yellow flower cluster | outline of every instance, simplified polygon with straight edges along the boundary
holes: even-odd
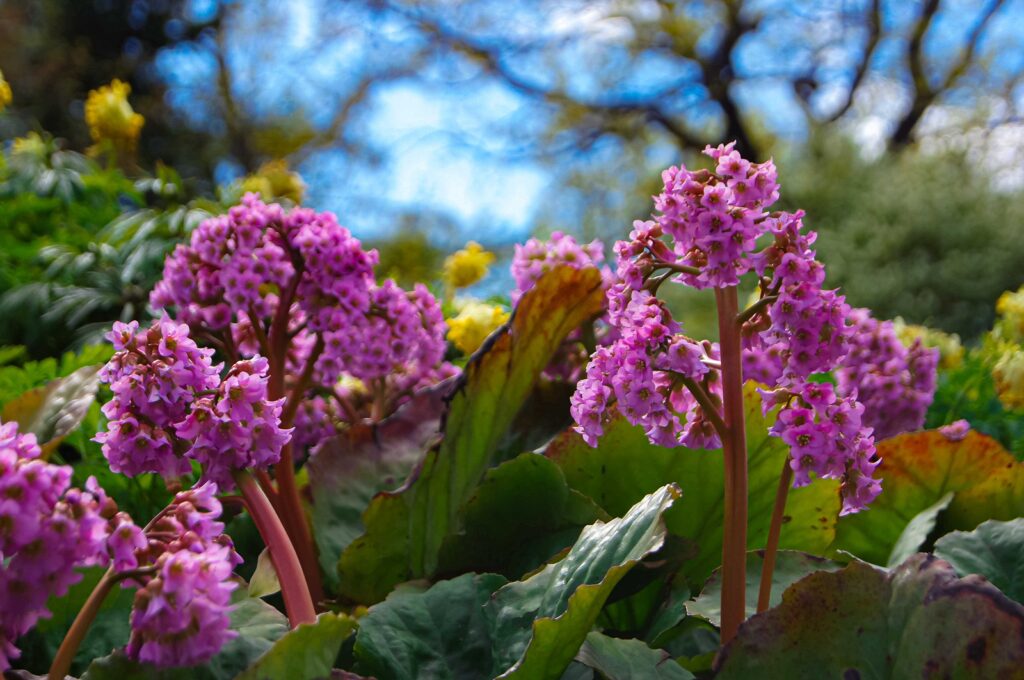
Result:
[[[937,348],[940,354],[940,368],[945,369],[957,368],[963,362],[964,350],[959,335],[947,333],[940,330],[918,325],[907,324],[902,318],[898,317],[893,320],[894,328],[898,338],[905,346],[910,347],[916,339],[920,339],[924,347]]]
[[[14,139],[12,143],[12,155],[19,156],[31,156],[42,159],[47,153],[47,143],[37,132],[30,132],[24,137],[19,137]]]
[[[449,327],[448,338],[460,350],[466,354],[471,354],[479,348],[490,334],[509,319],[510,314],[499,306],[472,300],[463,304],[457,316],[445,321]]]
[[[90,92],[85,105],[85,118],[92,138],[96,143],[111,142],[117,150],[130,151],[134,149],[145,121],[143,115],[135,113],[127,99],[131,89],[128,84],[115,78],[111,83]]]
[[[0,113],[12,102],[13,98],[12,91],[8,82],[4,78],[2,71],[0,71]]]
[[[245,177],[241,182],[241,189],[243,193],[253,192],[259,193],[265,201],[270,201],[283,198],[287,199],[296,204],[300,204],[303,199],[306,186],[299,174],[290,170],[287,160],[280,159],[267,162],[260,167],[255,174]]]
[[[996,311],[1000,318],[997,324],[998,333],[1003,339],[1018,343],[1024,342],[1024,285],[1016,291],[1006,291],[999,298],[996,305]]]
[[[444,263],[443,276],[444,280],[451,288],[456,289],[467,287],[477,282],[487,274],[489,267],[495,260],[495,254],[485,250],[480,244],[471,241],[462,249],[448,256]]]
[[[1004,348],[992,370],[992,374],[999,399],[1006,408],[1013,409],[1024,408],[1024,348],[1018,345],[1011,345]]]

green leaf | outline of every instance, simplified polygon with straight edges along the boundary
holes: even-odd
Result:
[[[30,432],[35,434],[45,457],[52,452],[63,438],[75,430],[86,416],[95,398],[99,383],[100,365],[82,367],[65,377],[54,380],[43,387],[36,388],[5,404],[0,417],[3,421],[18,421],[20,432]]]
[[[259,554],[254,572],[249,580],[248,589],[248,596],[254,598],[262,598],[280,592],[281,586],[268,548],[264,548]]]
[[[959,580],[949,565],[928,555],[917,554],[890,574],[858,561],[837,572],[816,572],[787,589],[781,605],[744,623],[736,637],[722,649],[717,660],[716,680],[758,678],[788,680],[795,678],[1016,678],[1024,664],[1024,607],[1006,598],[992,585],[978,578]]]
[[[46,604],[51,616],[40,620],[33,631],[17,643],[24,653],[18,665],[41,670],[48,666],[78,613],[106,570],[100,566],[83,570],[81,581],[71,587],[66,595],[60,598],[51,597]],[[127,642],[130,634],[129,616],[134,597],[134,590],[118,588],[107,597],[81,645],[76,656],[77,661],[71,669],[74,674],[81,673],[92,659],[109,654],[113,649],[124,646]]]
[[[669,449],[652,445],[641,428],[632,426],[619,416],[608,425],[596,448],[589,448],[574,431],[567,431],[548,447],[546,454],[561,467],[571,487],[587,495],[612,515],[618,515],[644,495],[671,481],[681,487],[683,495],[665,517],[670,533],[690,540],[698,553],[683,565],[683,571],[693,588],[701,585],[721,561],[724,490],[724,464],[721,452],[676,448]],[[767,436],[774,419],[774,412],[762,417],[760,399],[752,382],[745,389],[749,492],[748,549],[754,550],[765,547],[779,476],[789,454],[788,448],[779,438]],[[834,529],[840,506],[838,483],[833,480],[818,480],[810,485],[789,490],[779,547],[823,556],[834,537]]]
[[[936,525],[940,513],[947,508],[954,498],[954,492],[948,492],[935,503],[913,517],[904,529],[892,550],[885,566],[892,569],[902,563],[912,555],[921,550]]]
[[[506,669],[500,678],[557,679],[562,675],[592,627],[609,595],[620,580],[638,561],[661,547],[665,538],[664,513],[680,495],[675,485],[667,485],[645,497],[621,518],[588,526],[565,557],[525,580],[508,584],[495,593],[487,607],[493,621],[494,639],[501,643],[495,654],[496,670]]]
[[[500,445],[553,354],[570,332],[602,309],[604,298],[599,271],[592,268],[577,270],[565,267],[549,271],[520,301],[509,323],[491,336],[486,344],[470,359],[451,399],[441,444],[425,456],[418,472],[400,491],[376,495],[363,517],[367,532],[346,548],[339,561],[342,594],[357,601],[369,603],[381,601],[396,583],[435,574],[444,538],[461,530],[460,519],[462,508],[485,476],[487,470],[503,461]]]
[[[356,620],[343,614],[325,613],[320,615],[315,623],[300,625],[283,636],[263,655],[252,665],[236,676],[236,680],[276,680],[282,678],[293,680],[317,680],[330,676],[343,641],[357,628]]]
[[[776,563],[773,571],[770,606],[775,606],[781,601],[784,591],[792,584],[817,571],[834,571],[841,568],[840,564],[818,557],[795,551],[787,551],[779,550],[776,555]],[[691,615],[701,616],[715,625],[720,627],[721,619],[721,588],[720,571],[716,570],[709,579],[699,595],[694,601],[687,604],[687,612]],[[756,614],[761,576],[764,564],[764,550],[748,552],[747,557],[746,584],[746,617]]]
[[[344,432],[321,443],[312,453],[307,467],[313,501],[311,519],[320,560],[328,584],[335,590],[338,586],[337,562],[344,549],[364,532],[362,513],[378,493],[398,489],[439,436],[441,418],[445,409],[444,396],[451,384],[447,381],[438,386],[418,393],[392,415],[375,425],[356,424]]]
[[[882,481],[882,491],[867,511],[842,517],[838,523],[834,547],[876,564],[886,564],[907,525],[919,514],[938,503],[947,493],[954,492],[954,498],[937,519],[938,535],[954,530],[970,530],[986,519],[1008,520],[1024,514],[1024,464],[1019,463],[993,439],[972,431],[961,441],[951,441],[937,431],[924,431],[899,435],[878,443],[877,450],[882,462],[876,471]]]
[[[390,680],[415,680],[422,678],[441,680],[488,676],[493,666],[492,651],[493,643],[483,607],[489,600],[492,593],[506,583],[506,579],[496,574],[466,574],[452,580],[439,582],[424,592],[395,592],[383,602],[371,607],[368,614],[361,618],[355,646],[356,670],[362,674]]]
[[[597,632],[590,632],[575,659],[580,662],[600,672],[602,676],[608,680],[630,680],[637,678],[656,680],[688,680],[696,677],[675,662],[666,651],[652,649],[640,640],[613,638]]]
[[[525,453],[490,470],[464,506],[461,531],[446,538],[441,548],[438,571],[443,574],[471,571],[493,571],[513,579],[533,569],[573,543],[585,525],[609,517],[589,499],[569,488],[561,471],[551,460],[534,453]]]
[[[231,628],[238,632],[238,636],[227,643],[221,651],[207,663],[197,666],[167,669],[159,669],[151,665],[132,661],[119,651],[109,656],[93,660],[81,680],[222,680],[233,677],[246,668],[272,647],[276,641],[288,632],[288,621],[278,610],[261,600],[253,598],[243,598],[231,611]]]
[[[942,537],[935,543],[934,554],[950,563],[960,575],[978,574],[982,575],[1009,597],[1019,602],[1024,602],[1024,518],[1018,518],[1007,522],[986,521],[970,532],[953,532]]]

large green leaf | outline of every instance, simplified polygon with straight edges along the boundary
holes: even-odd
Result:
[[[612,680],[631,680],[635,678],[643,678],[653,680],[690,680],[696,676],[684,669],[665,651],[652,649],[641,640],[613,638],[597,632],[590,632],[576,657],[581,663],[600,672],[602,677]]]
[[[358,673],[384,680],[416,680],[420,678],[439,680],[456,680],[474,677],[488,677],[494,665],[492,654],[493,643],[483,607],[489,600],[492,593],[506,583],[506,579],[496,574],[466,574],[452,580],[438,582],[425,592],[398,592],[370,608],[369,613],[361,619],[355,647]]]
[[[665,517],[669,531],[693,542],[698,554],[683,565],[683,570],[693,588],[698,588],[721,562],[724,466],[722,452],[660,447],[650,444],[641,428],[631,426],[623,418],[616,418],[607,427],[596,448],[588,447],[574,431],[565,432],[548,447],[547,454],[562,468],[571,487],[587,495],[612,515],[618,515],[644,495],[664,484],[674,482],[682,488],[683,495]],[[764,548],[779,477],[789,454],[788,448],[780,439],[767,436],[775,415],[762,416],[760,399],[752,383],[745,388],[749,494],[748,549]],[[781,548],[823,555],[834,538],[834,528],[840,505],[837,481],[819,480],[808,486],[789,490],[780,543]]]
[[[181,668],[159,669],[151,665],[131,661],[120,652],[92,661],[81,680],[227,680],[248,667],[271,648],[275,642],[288,632],[288,620],[276,609],[259,599],[246,598],[237,603],[231,614],[231,628],[238,632],[238,636],[226,644],[219,654],[204,665]]]
[[[342,644],[358,626],[353,618],[341,614],[325,613],[320,615],[315,623],[300,625],[283,636],[251,666],[237,676],[235,680],[277,680],[285,677],[291,680],[317,680],[329,677]]]
[[[960,580],[946,562],[919,553],[889,574],[858,561],[837,572],[817,572],[788,588],[779,606],[742,624],[737,637],[723,648],[717,660],[717,680],[757,678],[787,680],[821,678],[1019,678],[1024,664],[1024,607],[1011,601],[985,580],[971,578]]]
[[[312,453],[308,465],[310,485],[313,501],[311,519],[320,560],[329,585],[334,589],[338,587],[337,563],[342,551],[365,531],[361,515],[377,493],[398,489],[439,436],[441,418],[445,408],[444,395],[452,385],[447,381],[438,386],[418,393],[389,417],[374,425],[357,424],[338,435],[321,443]]]
[[[82,367],[65,377],[56,379],[41,387],[36,388],[5,404],[0,415],[0,420],[19,422],[19,431],[35,433],[44,455],[47,455],[55,449],[62,439],[75,430],[86,416],[95,398],[99,383],[100,365]]]
[[[950,563],[960,575],[977,574],[982,575],[1009,597],[1019,602],[1024,602],[1024,518],[1018,518],[1007,522],[991,521],[982,522],[973,532],[952,532],[942,537],[935,543],[934,554]]]
[[[834,547],[876,564],[885,564],[907,526],[916,516],[942,500],[947,493],[955,494],[949,505],[938,517],[936,531],[940,534],[953,530],[970,530],[986,519],[1008,520],[1024,514],[1024,464],[1019,463],[993,439],[972,431],[961,441],[951,441],[937,431],[922,431],[900,435],[880,442],[877,448],[882,461],[877,471],[882,481],[882,492],[866,511],[839,519]]]
[[[564,558],[525,580],[508,584],[496,593],[486,607],[493,622],[494,639],[500,644],[495,651],[496,670],[506,669],[500,678],[557,679],[565,671],[588,634],[609,595],[628,570],[639,561],[662,546],[666,533],[663,515],[680,494],[677,486],[668,485],[643,498],[621,518],[588,526]]]
[[[480,485],[464,506],[461,532],[447,537],[441,548],[438,571],[443,574],[469,571],[501,573],[510,578],[515,578],[545,562],[549,557],[571,545],[583,527],[599,519],[608,519],[607,515],[588,498],[569,488],[562,472],[551,460],[534,453],[525,453],[488,471]]]
[[[399,582],[435,574],[442,544],[447,536],[460,530],[460,512],[488,470],[503,461],[501,443],[543,370],[565,337],[583,322],[598,313],[604,304],[601,277],[596,269],[557,268],[544,276],[520,301],[509,323],[491,336],[469,362],[451,400],[441,445],[427,454],[418,471],[400,491],[376,495],[363,517],[367,532],[347,547],[339,560],[342,593],[353,600],[370,603],[380,601]]]
[[[777,551],[776,562],[772,575],[772,585],[770,599],[770,606],[776,606],[782,599],[783,593],[789,586],[816,571],[833,571],[839,569],[841,565],[822,558],[795,551]],[[720,571],[716,570],[709,579],[698,597],[686,607],[688,614],[700,616],[720,627],[721,613],[721,588]],[[764,551],[750,551],[747,556],[746,585],[746,617],[756,614],[761,575],[764,564]]]

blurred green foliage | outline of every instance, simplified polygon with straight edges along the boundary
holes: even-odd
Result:
[[[970,341],[992,326],[995,301],[1003,291],[1017,288],[1024,280],[1024,191],[1000,192],[993,188],[984,167],[960,154],[933,155],[915,151],[886,155],[875,161],[864,160],[855,144],[843,137],[820,137],[798,151],[801,156],[779,161],[784,209],[806,209],[808,226],[819,233],[818,252],[827,269],[829,283],[841,287],[852,305],[871,308],[879,319],[898,317],[958,334]]]
[[[117,169],[105,168],[76,152],[62,150],[52,139],[32,135],[14,142],[4,156],[0,178],[0,223],[11,225],[0,232],[0,314],[7,320],[0,328],[0,345],[22,345],[30,357],[41,358],[99,341],[113,320],[145,319],[149,292],[161,274],[164,256],[203,219],[222,208],[218,202],[190,199],[181,178],[169,168],[158,166],[155,175],[131,181]]]

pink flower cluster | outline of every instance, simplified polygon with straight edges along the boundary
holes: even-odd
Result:
[[[203,465],[204,479],[214,480],[223,488],[232,488],[232,470],[267,467],[278,461],[282,447],[289,439],[291,430],[279,427],[283,400],[267,401],[267,361],[260,357],[235,363],[222,380],[219,375],[221,366],[211,365],[212,350],[198,348],[189,336],[187,325],[173,323],[166,316],[141,333],[136,322],[115,324],[109,336],[117,352],[99,374],[103,382],[110,384],[114,398],[102,408],[109,421],[107,431],[96,434],[112,470],[131,476],[151,471],[170,478],[190,474],[193,459]]]
[[[300,207],[287,212],[277,204],[265,205],[256,194],[248,194],[225,215],[207,220],[194,232],[190,244],[179,246],[165,263],[164,275],[150,296],[154,307],[175,309],[177,318],[191,325],[197,335],[222,344],[229,352],[249,359],[260,353],[274,361],[277,352],[285,352],[286,383],[292,383],[305,372],[306,363],[313,360],[312,387],[331,392],[343,376],[379,383],[372,389],[382,400],[397,404],[413,390],[452,374],[454,367],[443,362],[446,329],[439,303],[422,284],[407,292],[389,280],[379,284],[373,278],[378,253],[366,250],[329,212],[321,213]],[[277,325],[287,327],[285,347],[269,345]],[[287,304],[286,314],[278,307]]]
[[[655,208],[661,213],[655,219],[666,235],[673,239],[673,263],[698,268],[698,274],[684,274],[681,279],[689,285],[698,288],[735,286],[739,281],[739,277],[752,269],[754,261],[748,257],[756,248],[758,239],[764,231],[764,209],[773,204],[779,197],[776,168],[771,161],[755,164],[745,160],[729,144],[706,149],[705,153],[717,162],[715,171],[690,171],[682,166],[669,168],[662,173],[664,188],[662,193],[654,198]]]
[[[107,563],[108,516],[113,513],[112,504],[92,477],[88,480],[85,491],[70,487],[71,467],[44,463],[34,435],[18,433],[17,423],[0,423],[0,671],[6,670],[20,653],[13,642],[33,627],[40,618],[49,615],[46,606],[48,598],[66,595],[69,587],[81,578],[74,567]]]
[[[661,301],[646,290],[634,290],[624,308],[611,308],[611,322],[619,333],[611,344],[597,348],[587,368],[587,372],[571,399],[571,412],[587,442],[594,445],[603,432],[603,414],[614,399],[620,413],[630,422],[644,428],[652,442],[665,446],[675,446],[682,442],[694,445],[706,443],[699,417],[688,418],[685,427],[670,406],[678,406],[673,396],[676,376],[698,380],[703,379],[710,371],[702,361],[707,349],[679,334],[680,328]]]
[[[753,257],[755,270],[762,278],[766,300],[771,301],[770,307],[748,320],[743,329],[744,348],[751,352],[762,352],[776,364],[764,375],[766,384],[798,384],[813,374],[832,370],[845,354],[851,330],[847,323],[850,308],[836,291],[822,289],[825,276],[824,268],[810,247],[817,235],[813,232],[803,233],[802,210],[792,214],[781,213],[764,221],[774,242]],[[765,275],[770,269],[771,279]]]
[[[598,239],[586,244],[580,244],[571,236],[556,230],[547,241],[531,238],[523,245],[515,244],[511,272],[516,285],[510,297],[514,305],[522,295],[533,287],[542,275],[559,266],[567,266],[577,269],[588,267],[599,267],[604,258],[604,246]]]
[[[215,496],[217,489],[215,484],[207,483],[177,495],[171,505],[153,522],[146,535],[134,531],[122,544],[123,550],[134,549],[133,558],[124,560],[125,566],[145,572],[132,578],[137,587],[131,618],[132,633],[125,651],[130,658],[164,667],[193,665],[207,661],[238,634],[230,629],[230,598],[237,584],[231,577],[233,570],[242,561],[219,520],[221,505]]]
[[[827,383],[803,383],[797,390],[790,392],[788,401],[770,431],[791,447],[790,466],[794,474],[794,486],[804,486],[810,483],[812,473],[819,478],[843,480],[840,491],[843,502],[841,514],[849,514],[865,508],[881,491],[881,483],[871,476],[878,465],[871,429],[862,425],[863,406],[852,397],[838,397],[832,385]]]
[[[323,385],[333,385],[343,373],[365,382],[382,380],[388,383],[386,392],[394,394],[408,393],[419,387],[436,382],[449,374],[449,367],[444,364],[446,326],[439,303],[423,284],[417,284],[412,291],[405,291],[390,279],[369,290],[369,305],[367,311],[335,332],[325,334],[326,350],[316,365]]]
[[[919,429],[923,426],[927,410],[933,399],[937,382],[938,349],[924,347],[918,338],[910,348],[905,347],[899,340],[891,322],[875,320],[867,309],[854,309],[850,315],[854,325],[848,351],[836,372],[838,392],[842,395],[855,396],[864,406],[863,421],[873,428],[877,439],[885,439],[900,433]]]
[[[612,403],[629,422],[643,426],[653,444],[710,448],[721,446],[713,415],[704,412],[706,405],[719,410],[721,402],[718,349],[710,343],[699,344],[680,334],[680,327],[654,295],[665,282],[683,283],[700,289],[735,287],[743,274],[756,273],[760,295],[758,303],[744,315],[741,332],[744,376],[766,383],[777,394],[794,400],[819,389],[807,381],[816,374],[834,370],[846,354],[852,329],[848,322],[849,306],[836,291],[823,289],[825,271],[811,247],[816,235],[803,229],[802,213],[768,213],[764,210],[779,198],[776,171],[771,161],[755,165],[741,158],[731,144],[704,150],[717,163],[713,171],[672,167],[663,173],[664,191],[654,199],[657,212],[651,221],[635,221],[629,240],[616,243],[617,280],[607,292],[614,342],[597,350],[572,400],[572,413],[585,440],[594,445]],[[842,393],[842,400],[824,410],[816,424],[819,435],[836,410],[855,411],[833,448],[816,453],[806,468],[797,458],[809,455],[805,449],[795,450],[793,462],[800,483],[807,481],[799,472],[808,470],[820,476],[843,476],[847,513],[857,510],[877,492],[878,486],[870,477],[875,464],[872,428],[861,420],[854,394]],[[786,431],[800,420],[792,414],[779,420],[772,434],[791,440]]]

